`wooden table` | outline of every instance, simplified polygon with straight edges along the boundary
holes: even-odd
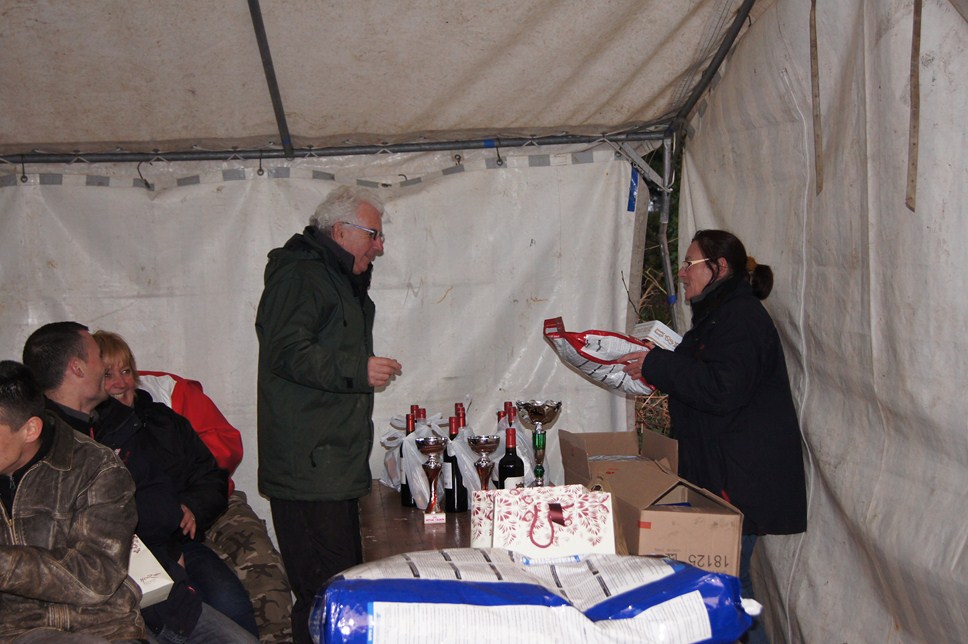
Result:
[[[423,520],[423,510],[401,506],[399,493],[374,479],[371,493],[360,500],[362,541],[365,561],[372,561],[399,553],[433,549],[470,547],[470,512],[446,514],[446,523],[424,525]]]

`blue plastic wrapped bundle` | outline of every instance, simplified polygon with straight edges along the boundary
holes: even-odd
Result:
[[[403,642],[424,641],[448,642],[517,641],[533,637],[537,641],[608,643],[627,642],[658,644],[688,642],[735,642],[752,623],[741,606],[739,581],[733,576],[712,573],[669,559],[612,555],[592,555],[537,561],[503,549],[452,549],[403,554],[348,569],[318,593],[310,621],[310,630],[316,642]]]

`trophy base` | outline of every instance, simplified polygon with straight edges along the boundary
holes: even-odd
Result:
[[[425,517],[423,521],[425,525],[432,524],[439,524],[446,523],[446,513],[424,513],[423,517]]]

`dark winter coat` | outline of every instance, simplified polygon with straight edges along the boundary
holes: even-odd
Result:
[[[368,382],[368,360],[373,354],[372,333],[375,307],[367,292],[370,272],[357,276],[352,273],[353,257],[332,240],[309,229],[292,237],[283,247],[271,251],[265,273],[265,288],[257,311],[256,328],[259,343],[258,398],[259,492],[273,498],[299,501],[356,499],[369,493],[371,478],[368,460],[373,441],[373,389]]]
[[[136,393],[134,410],[146,428],[145,446],[151,459],[159,465],[172,481],[179,503],[187,506],[195,516],[197,526],[195,540],[204,542],[204,533],[227,508],[228,480],[227,472],[219,468],[211,452],[195,432],[188,420],[163,403],[155,402],[147,391],[139,389]]]
[[[45,417],[43,433],[54,435],[48,452],[19,476],[10,514],[0,506],[0,641],[9,641],[19,634],[37,628],[55,628],[117,640],[144,638],[144,628],[138,609],[139,590],[126,573],[134,527],[137,519],[134,499],[135,487],[131,476],[111,450],[78,433],[51,414]]]
[[[744,534],[793,534],[806,530],[806,500],[801,438],[782,347],[773,321],[746,281],[738,277],[725,280],[693,306],[693,326],[673,352],[656,348],[647,354],[642,369],[644,379],[668,395],[673,436],[679,440],[679,476],[726,498],[744,512]]]
[[[181,532],[179,526],[183,514],[172,482],[146,445],[147,432],[134,410],[112,398],[108,398],[96,408],[89,424],[55,403],[49,403],[49,407],[56,409],[61,417],[82,433],[92,434],[97,441],[113,449],[129,471],[136,485],[135,498],[138,513],[137,534],[175,582],[167,600],[144,609],[142,613],[148,627],[157,632],[164,626],[178,634],[187,635],[194,629],[202,610],[201,598],[191,585],[184,569],[178,562],[181,552]]]

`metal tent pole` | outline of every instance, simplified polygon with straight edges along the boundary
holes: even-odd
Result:
[[[679,319],[677,306],[676,275],[674,274],[668,242],[668,228],[670,216],[672,179],[672,137],[666,137],[663,141],[663,179],[659,234],[659,239],[667,292],[667,301],[670,307],[670,312],[674,330],[679,333],[683,333],[682,325]]]
[[[73,163],[77,162],[98,163],[200,161],[211,160],[301,158],[401,153],[411,153],[476,149],[558,145],[655,140],[662,140],[667,135],[662,131],[592,136],[560,135],[541,137],[526,137],[459,140],[373,145],[293,148],[290,155],[284,149],[212,150],[189,150],[166,152],[155,151],[151,152],[57,153],[32,152],[0,156],[0,162],[14,165],[50,163]]]
[[[270,96],[283,148],[286,158],[293,158],[293,148],[279,87],[275,73],[259,0],[249,0],[248,4],[259,49]]]

